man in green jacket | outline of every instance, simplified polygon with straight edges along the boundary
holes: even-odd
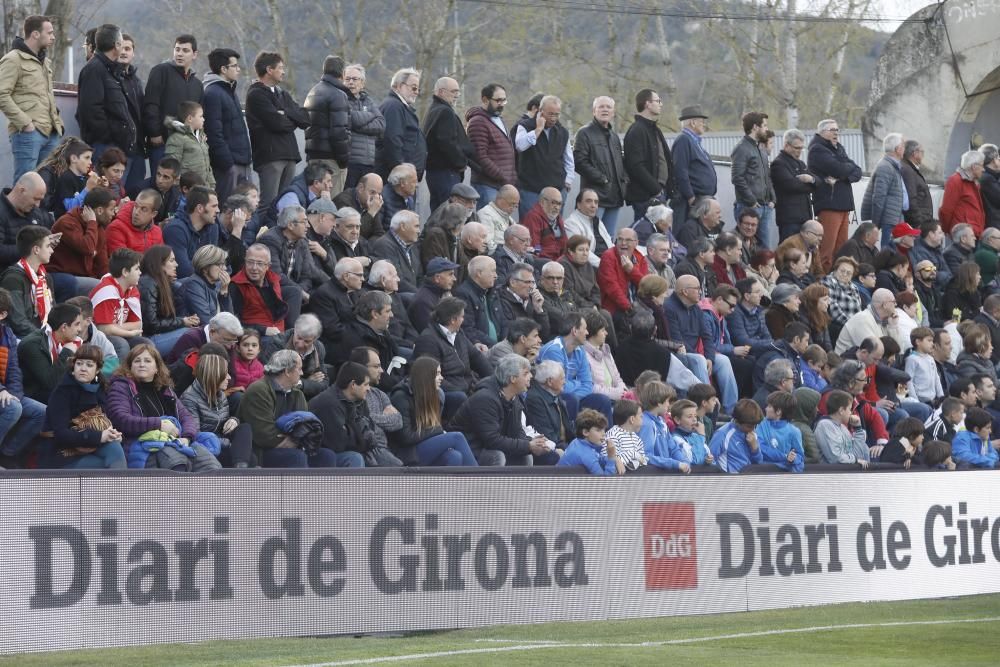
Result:
[[[17,348],[18,362],[23,374],[25,396],[44,404],[48,403],[51,392],[59,383],[68,370],[70,360],[82,343],[80,336],[83,324],[83,320],[80,309],[76,306],[66,303],[54,305],[48,315],[48,323],[21,340]]]

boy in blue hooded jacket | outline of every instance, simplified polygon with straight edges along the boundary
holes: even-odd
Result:
[[[571,442],[556,465],[561,466],[584,466],[590,474],[603,476],[624,475],[625,469],[618,457],[614,441],[606,440],[607,418],[596,410],[584,409],[579,412],[575,421],[577,438]],[[602,449],[607,446],[607,456],[602,455]]]
[[[698,407],[692,400],[682,399],[671,404],[670,412],[676,426],[671,435],[670,457],[674,459],[694,465],[714,464],[714,459],[708,447],[704,433],[704,425],[698,417]]]
[[[764,419],[759,405],[751,399],[739,399],[732,412],[732,421],[717,430],[712,438],[710,448],[720,470],[729,473],[738,473],[745,467],[751,464],[759,464],[764,461],[755,431],[757,425]]]
[[[992,469],[997,467],[998,453],[993,447],[990,440],[992,425],[992,418],[989,412],[981,408],[972,407],[966,412],[965,423],[966,430],[957,433],[952,442],[952,458],[956,464],[964,463],[975,467]]]
[[[768,395],[764,419],[755,430],[764,462],[772,463],[784,470],[798,473],[803,472],[805,459],[801,436],[801,432],[786,419],[785,415],[794,415],[797,409],[797,401],[790,392],[776,391]]]
[[[644,446],[649,465],[668,470],[678,470],[686,474],[692,470],[689,463],[675,459],[671,454],[671,437],[662,417],[667,412],[671,393],[671,389],[664,382],[655,381],[645,384],[639,394],[643,410],[642,423],[639,434]]]

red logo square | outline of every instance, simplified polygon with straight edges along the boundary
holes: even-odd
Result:
[[[698,588],[695,516],[694,503],[647,502],[642,505],[643,521],[645,580],[647,590],[670,590]]]

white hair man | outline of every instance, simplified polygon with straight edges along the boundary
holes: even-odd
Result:
[[[375,149],[377,137],[381,136],[385,128],[385,120],[375,101],[365,89],[366,79],[366,70],[361,64],[349,64],[344,69],[344,83],[348,91],[348,104],[350,111],[351,134],[350,139],[350,154],[345,189],[349,190],[357,186],[362,176],[373,172],[375,163]]]
[[[370,251],[372,259],[385,259],[392,263],[398,271],[400,282],[399,291],[407,293],[415,293],[423,274],[419,244],[420,218],[416,213],[408,210],[402,210],[393,215],[390,221],[388,233],[378,238],[371,244]]]
[[[461,95],[461,85],[452,77],[441,77],[435,82],[433,98],[423,122],[423,131],[427,147],[427,184],[430,194],[430,206],[432,211],[449,198],[453,186],[462,182],[465,170],[471,160],[475,161],[475,153],[462,120],[455,111],[455,106]]]
[[[489,254],[495,253],[496,248],[502,245],[505,231],[516,222],[513,217],[514,213],[518,208],[520,201],[520,193],[514,185],[507,184],[500,187],[497,191],[494,199],[481,208],[476,213],[480,222],[487,226],[490,231],[487,241]]]
[[[595,192],[599,201],[599,208],[595,215],[602,220],[607,234],[614,234],[620,208],[624,204],[627,178],[623,161],[623,150],[621,141],[611,125],[615,115],[615,101],[609,96],[597,96],[592,103],[593,120],[577,132],[573,150],[575,168],[581,179],[580,189],[589,188]]]
[[[575,165],[568,132],[559,122],[562,104],[561,100],[553,95],[546,95],[541,99],[538,110],[534,117],[524,116],[516,126],[515,147],[519,154],[517,166],[518,186],[521,193],[521,201],[519,207],[520,219],[524,219],[528,211],[532,209],[540,197],[541,191],[547,187],[568,191],[573,185]]]
[[[391,80],[391,88],[379,108],[385,120],[385,129],[381,138],[376,140],[376,152],[375,157],[376,171],[386,179],[395,167],[403,163],[410,163],[415,167],[417,181],[422,180],[427,158],[427,148],[414,105],[420,93],[421,72],[411,68],[404,68],[395,72]]]
[[[406,306],[400,295],[400,278],[396,267],[392,262],[383,259],[375,261],[370,268],[367,284],[368,289],[379,290],[388,294],[392,301],[393,317],[389,324],[388,332],[400,350],[405,355],[412,353],[414,343],[419,333],[415,328],[408,315]]]
[[[382,194],[383,203],[382,210],[382,219],[392,219],[396,212],[403,210],[416,210],[416,193],[419,183],[419,177],[416,167],[410,163],[402,163],[393,168],[386,179]]]
[[[846,243],[851,214],[855,209],[855,205],[852,184],[860,180],[862,176],[862,168],[851,160],[839,139],[839,123],[833,119],[824,119],[817,124],[817,132],[810,142],[807,159],[809,171],[817,177],[816,189],[813,195],[815,214],[824,229],[824,233],[820,247],[821,266],[823,274],[830,269],[835,251]]]
[[[801,158],[806,142],[805,134],[799,129],[792,128],[785,131],[783,138],[783,147],[770,166],[771,179],[775,193],[775,218],[780,242],[800,231],[801,225],[804,221],[812,218],[812,207],[811,196],[816,187],[816,177],[808,172],[808,167]],[[760,222],[760,214],[757,218],[758,229]]]
[[[874,290],[871,302],[868,307],[852,316],[847,322],[840,333],[835,350],[837,354],[843,354],[846,350],[860,345],[863,340],[870,337],[879,338],[883,336],[890,336],[897,340],[901,348],[905,347],[902,340],[896,308],[896,299],[891,291],[884,288]]]
[[[862,219],[869,220],[881,230],[881,248],[889,248],[892,238],[892,232],[897,224],[903,221],[903,213],[909,209],[909,197],[903,181],[901,166],[905,145],[905,139],[901,133],[890,133],[884,137],[883,143],[884,155],[872,172],[862,203],[861,212]]]
[[[948,233],[955,224],[962,222],[970,224],[977,238],[981,236],[985,227],[985,214],[980,193],[979,182],[985,170],[985,155],[979,151],[967,151],[961,157],[960,164],[955,173],[946,180],[944,195],[939,211],[939,217],[943,229]]]

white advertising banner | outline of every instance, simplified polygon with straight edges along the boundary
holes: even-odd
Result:
[[[713,613],[852,601],[905,599],[1000,592],[1000,479],[988,472],[597,478],[566,476],[411,475],[91,477],[6,480],[2,488],[0,560],[8,571],[0,600],[0,653],[214,639],[439,629],[502,624]]]

